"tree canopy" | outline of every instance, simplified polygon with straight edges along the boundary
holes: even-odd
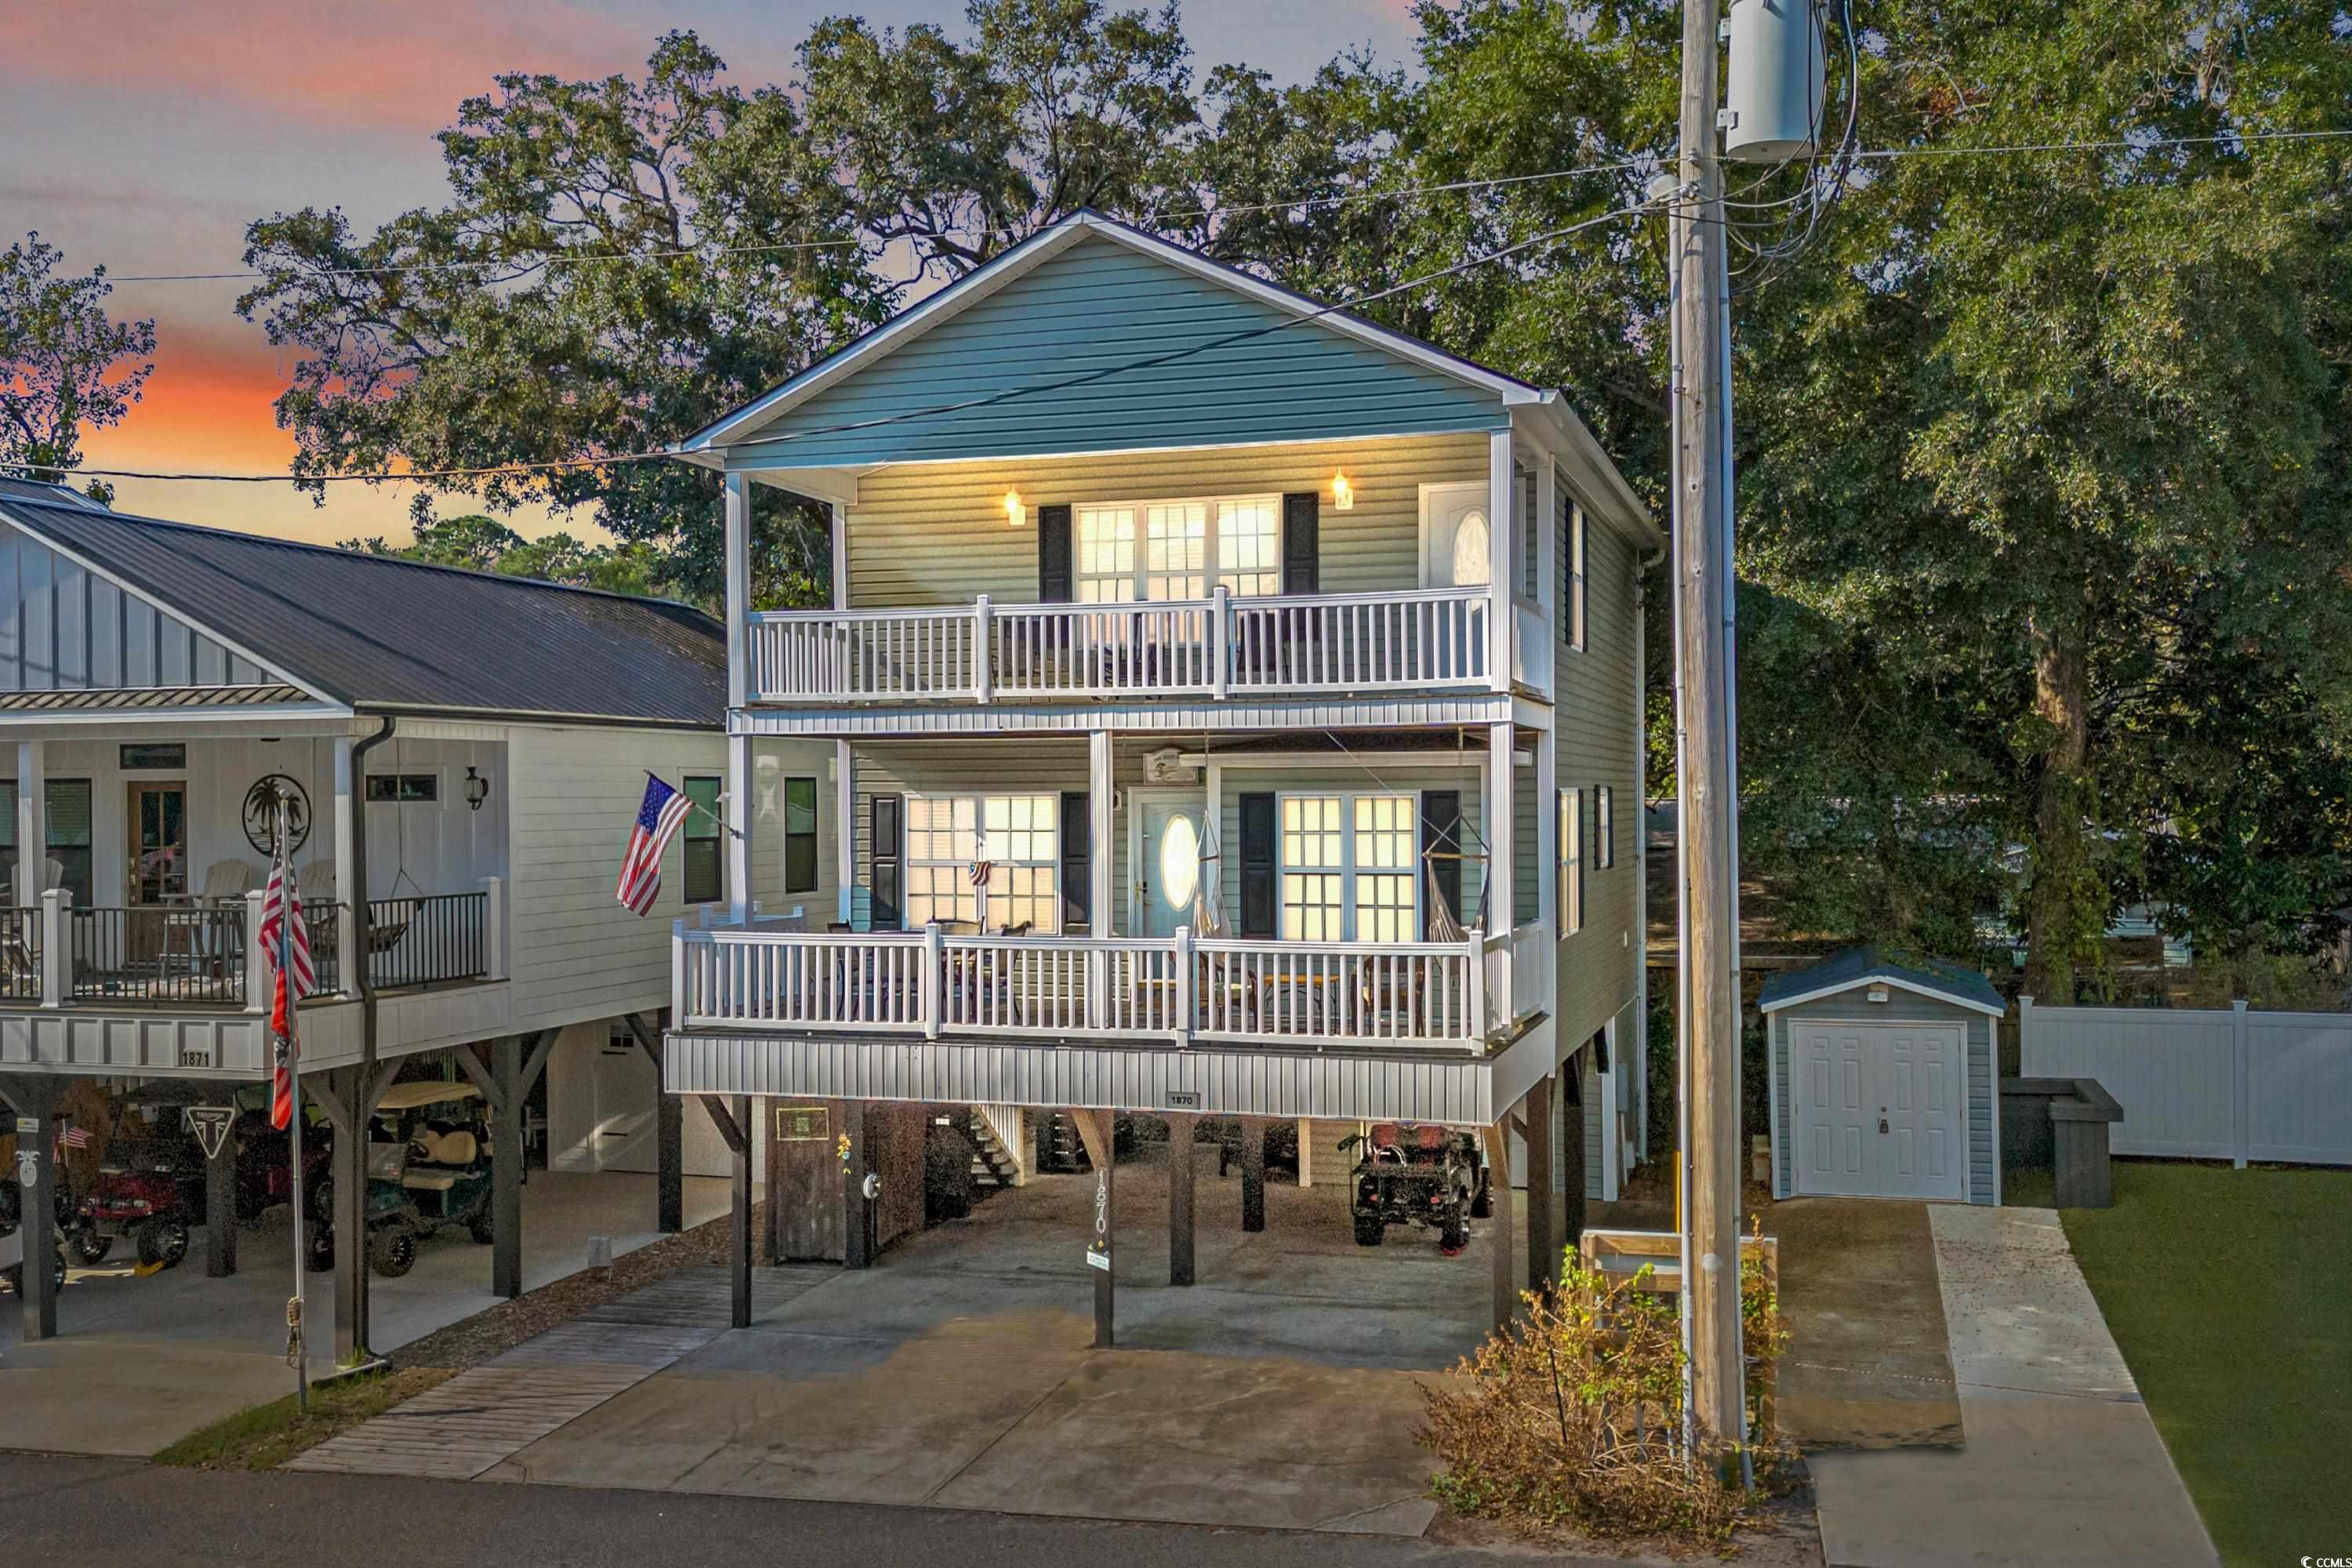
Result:
[[[2352,897],[2352,543],[2347,531],[2352,312],[2346,142],[2261,140],[2273,132],[2352,130],[2352,39],[2329,12],[2289,2],[1878,0],[1853,40],[1861,161],[1795,256],[1768,258],[1814,168],[1744,174],[1731,207],[1741,569],[1743,853],[1809,931],[1957,951],[2012,910],[2025,928],[2035,986],[2061,997],[2104,962],[2099,934],[2118,907],[2147,900],[2210,951],[2288,951],[2327,940]],[[505,76],[442,137],[451,197],[357,237],[338,212],[305,211],[253,225],[250,258],[269,275],[240,305],[304,356],[279,409],[308,474],[617,458],[674,441],[932,288],[1083,205],[1103,208],[1293,286],[1342,300],[1632,206],[1674,148],[1681,16],[1674,0],[1423,0],[1411,69],[1346,56],[1295,85],[1232,61],[1197,78],[1177,16],[1077,0],[972,0],[962,32],[831,17],[809,32],[790,86],[740,90],[692,34],[664,38],[641,80]],[[1377,318],[1529,380],[1560,385],[1662,516],[1667,454],[1664,223],[1622,217],[1378,302]],[[584,507],[682,592],[709,598],[719,581],[715,485],[679,465],[608,462],[444,486],[499,512],[529,499]],[[762,517],[760,602],[821,599],[825,559],[813,518]],[[457,536],[420,500],[418,550],[483,548]],[[1659,704],[1668,638],[1653,637]],[[491,541],[497,569],[524,546]]]
[[[57,482],[81,464],[81,427],[101,428],[120,423],[142,396],[156,344],[154,321],[117,320],[103,304],[110,291],[102,265],[83,275],[57,276],[63,253],[34,233],[0,253],[0,459],[17,472]],[[87,489],[94,500],[111,500],[111,488],[95,479]]]

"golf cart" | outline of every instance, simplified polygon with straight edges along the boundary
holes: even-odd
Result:
[[[491,1241],[492,1167],[479,1089],[469,1083],[417,1080],[393,1084],[379,1100],[368,1131],[367,1256],[373,1271],[389,1279],[405,1275],[414,1265],[417,1243],[446,1227],[463,1226],[478,1244]],[[316,1215],[332,1215],[331,1182],[321,1180]]]
[[[232,1101],[236,1110],[233,1131],[236,1145],[235,1185],[236,1215],[240,1222],[250,1223],[270,1208],[292,1201],[291,1140],[289,1134],[270,1125],[271,1085],[263,1081],[239,1087]],[[302,1142],[305,1205],[313,1216],[323,1220],[325,1214],[316,1200],[331,1161],[333,1129],[314,1100],[304,1099]]]
[[[135,1087],[115,1098],[115,1121],[98,1178],[80,1203],[70,1239],[74,1254],[87,1265],[104,1261],[118,1237],[132,1237],[142,1265],[174,1268],[188,1251],[193,1227],[203,1220],[205,1200],[205,1160],[200,1146],[183,1122],[185,1107],[206,1101],[206,1089],[183,1082],[165,1080]]]
[[[24,1293],[22,1268],[25,1252],[24,1233],[18,1226],[0,1226],[0,1281],[20,1296]],[[61,1291],[65,1284],[67,1268],[65,1253],[64,1232],[53,1223],[49,1229],[51,1240],[50,1251],[53,1283]]]
[[[1338,1144],[1339,1151],[1361,1150],[1354,1170],[1352,1211],[1356,1243],[1368,1247],[1381,1246],[1388,1224],[1406,1222],[1439,1229],[1441,1251],[1454,1257],[1467,1244],[1466,1218],[1488,1212],[1487,1175],[1479,1156],[1476,1135],[1433,1125],[1380,1123],[1367,1135],[1353,1135]]]

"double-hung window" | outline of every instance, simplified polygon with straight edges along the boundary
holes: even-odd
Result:
[[[1584,510],[1562,487],[1559,499],[1562,536],[1561,568],[1564,595],[1561,609],[1568,645],[1575,651],[1583,651],[1587,645],[1587,521]]]
[[[720,901],[726,897],[719,822],[723,781],[717,776],[689,775],[683,782],[683,792],[692,804],[681,826],[683,902],[690,905]]]
[[[1283,795],[1280,818],[1281,931],[1286,941],[1411,942],[1420,933],[1416,841],[1418,815],[1414,795]]]
[[[1029,795],[907,796],[907,924],[916,929],[933,921],[990,931],[1025,923],[1041,935],[1057,931],[1060,907],[1058,877],[1059,798],[1053,794]]]
[[[819,885],[817,824],[817,780],[812,776],[787,776],[783,782],[784,890],[787,894],[814,892]]]
[[[1558,923],[1561,936],[1576,934],[1584,924],[1586,873],[1583,840],[1585,816],[1584,790],[1571,787],[1559,791],[1557,837],[1559,862],[1557,868],[1556,891]]]
[[[1111,504],[1081,504],[1073,509],[1077,601],[1093,604],[1205,599],[1217,584],[1237,595],[1277,594],[1281,588],[1280,496],[1265,496]]]

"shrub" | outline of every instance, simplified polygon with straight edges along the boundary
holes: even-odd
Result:
[[[1539,1538],[1572,1531],[1604,1538],[1654,1538],[1718,1548],[1752,1518],[1767,1493],[1784,1489],[1790,1476],[1790,1449],[1769,1436],[1750,1447],[1754,1488],[1725,1487],[1716,1478],[1721,1468],[1737,1473],[1738,1449],[1685,1457],[1682,1441],[1684,1360],[1674,1299],[1641,1289],[1641,1277],[1589,1272],[1571,1250],[1558,1291],[1523,1292],[1528,1312],[1484,1343],[1447,1385],[1423,1385],[1426,1421],[1418,1436],[1444,1463],[1433,1489],[1440,1500],[1461,1513],[1498,1521]],[[1743,1268],[1743,1314],[1752,1411],[1788,1336],[1776,1300],[1759,1267]]]

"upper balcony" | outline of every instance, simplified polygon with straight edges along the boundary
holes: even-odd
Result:
[[[1207,598],[1124,604],[995,604],[983,593],[971,605],[944,608],[761,613],[751,617],[749,701],[781,704],[885,701],[1035,703],[1136,697],[1209,697],[1491,690],[1493,597],[1484,585],[1380,593],[1235,597],[1220,584]]]

